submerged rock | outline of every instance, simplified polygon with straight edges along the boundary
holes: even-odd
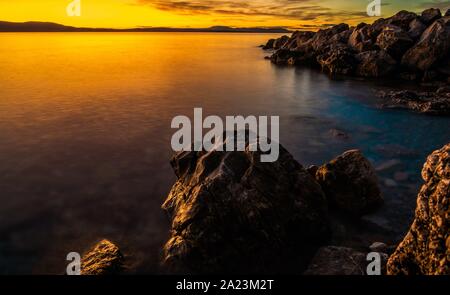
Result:
[[[425,182],[418,195],[416,212],[414,221],[409,231],[403,240],[389,259],[387,267],[388,274],[395,275],[401,274],[414,275],[450,275],[450,144],[447,145],[431,154],[424,165],[422,172],[422,176]]]
[[[382,92],[378,95],[385,100],[382,105],[382,107],[387,108],[403,108],[412,110],[417,112],[434,115],[450,115],[450,93],[434,92],[417,92],[406,90],[401,91],[391,91],[386,93]]]
[[[329,236],[329,229],[326,199],[320,186],[308,172],[280,145],[280,158],[274,163],[260,163],[260,152],[251,152],[248,145],[245,152],[182,152],[175,155],[171,162],[178,179],[162,207],[168,214],[172,221],[170,237],[164,248],[164,264],[175,272],[194,273],[299,273],[305,269],[309,260],[318,248]]]
[[[367,262],[366,259],[366,253],[363,253],[350,248],[333,246],[321,247],[312,260],[308,268],[304,273],[304,275],[365,275]]]
[[[120,274],[124,269],[123,261],[124,259],[119,249],[116,245],[111,242],[107,240],[103,240],[94,246],[95,247],[82,257],[81,272],[82,275],[113,275]]]
[[[380,190],[377,177],[374,169],[368,160],[362,154],[359,150],[352,150],[346,152],[328,163],[320,167],[316,173],[316,179],[319,183],[324,191],[330,203],[339,209],[356,216],[360,216],[367,213],[371,212],[384,202]]]

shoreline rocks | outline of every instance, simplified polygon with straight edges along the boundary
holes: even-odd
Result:
[[[418,194],[415,218],[408,233],[392,255],[390,256],[387,267],[388,275],[450,275],[450,143],[439,150],[433,152],[427,159],[422,171],[422,176],[425,183]]]
[[[81,264],[81,275],[117,275],[122,273],[124,269],[124,258],[118,247],[110,241],[105,239],[96,244],[91,250],[82,257]]]

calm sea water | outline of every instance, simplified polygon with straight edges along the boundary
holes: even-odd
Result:
[[[168,222],[160,207],[175,179],[169,164],[170,155],[171,120],[175,115],[193,116],[193,107],[203,107],[205,114],[230,115],[280,115],[281,142],[303,165],[320,164],[351,148],[360,148],[375,166],[394,167],[380,170],[379,174],[387,204],[373,219],[402,233],[411,221],[418,186],[420,169],[427,155],[450,140],[449,119],[419,115],[410,112],[378,109],[374,91],[387,87],[381,83],[350,80],[337,81],[312,70],[277,67],[262,58],[267,54],[256,47],[275,35],[264,34],[93,33],[0,34],[0,273],[64,273],[66,253],[73,251],[83,252],[100,238],[108,238],[118,243],[127,255],[131,267],[140,273],[154,273],[160,271],[158,264],[162,245],[167,236]],[[346,131],[349,139],[337,138],[332,135],[331,129]]]

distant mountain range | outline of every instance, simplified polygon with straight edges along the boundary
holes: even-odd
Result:
[[[239,28],[224,26],[215,26],[207,28],[181,28],[159,27],[142,27],[126,29],[98,28],[88,28],[67,26],[55,23],[47,22],[21,22],[23,23],[0,21],[0,32],[219,32],[242,33],[290,33],[288,29],[281,27],[259,27]]]

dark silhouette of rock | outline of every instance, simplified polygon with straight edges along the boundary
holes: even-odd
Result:
[[[421,15],[420,19],[424,24],[428,25],[432,23],[436,20],[442,17],[441,11],[437,8],[430,8],[425,10],[424,10]]]
[[[292,35],[289,40],[285,45],[285,48],[291,50],[302,50],[302,46],[305,46],[310,39],[315,35],[315,33],[310,31],[297,31],[292,34]]]
[[[175,272],[190,273],[300,273],[305,269],[309,260],[321,244],[328,239],[329,234],[326,199],[319,185],[309,173],[280,145],[280,158],[274,163],[260,163],[260,152],[252,152],[248,150],[244,152],[182,152],[175,155],[171,162],[178,179],[162,207],[171,218],[172,226],[170,237],[164,248],[164,264]]]
[[[367,51],[359,54],[356,57],[359,62],[356,71],[356,75],[364,77],[384,77],[388,76],[394,72],[396,68],[397,63],[387,52],[383,51]]]
[[[289,36],[285,35],[275,40],[273,44],[273,49],[279,49],[283,47],[289,40]]]
[[[340,24],[327,29],[322,29],[320,30],[311,38],[310,43],[314,51],[323,51],[326,47],[330,45],[330,39],[335,35],[343,32],[349,30],[349,26],[346,24]]]
[[[417,44],[416,44],[406,52],[402,59],[402,64],[414,69],[425,71],[431,68],[435,63],[448,55],[450,51],[450,17],[445,17],[436,21],[429,27],[425,30]]]
[[[424,31],[426,30],[427,26],[423,23],[417,18],[410,23],[409,27],[408,34],[411,39],[415,40],[419,39]]]
[[[355,216],[359,216],[371,212],[384,202],[381,195],[375,170],[370,163],[362,154],[359,150],[352,150],[346,152],[328,163],[320,167],[316,173],[316,180],[318,181],[331,205]]]
[[[381,49],[386,51],[389,55],[398,60],[400,60],[404,53],[413,45],[413,41],[405,31],[398,27],[393,25],[389,25],[384,27],[383,31],[378,35],[376,43]]]
[[[362,52],[364,51],[371,50],[373,47],[373,42],[370,36],[369,35],[369,30],[370,26],[364,23],[361,23],[354,29],[348,40],[348,45],[352,48],[358,52]]]
[[[417,92],[406,90],[402,90],[400,91],[392,91],[385,93],[381,92],[379,96],[385,100],[382,107],[387,108],[400,108],[409,109],[418,112],[433,115],[450,115],[450,93],[422,92]]]
[[[450,9],[447,9],[447,10],[444,16],[447,16],[445,17],[450,16]]]
[[[348,46],[341,44],[343,45],[330,45],[328,50],[324,50],[325,53],[322,54],[317,57],[317,61],[321,66],[323,71],[329,74],[333,75],[337,74],[342,75],[349,75],[353,74],[357,64],[356,60],[353,53]]]
[[[274,45],[275,39],[269,39],[266,44],[266,45],[263,46],[264,51],[265,50],[269,50],[274,48]]]
[[[414,12],[409,12],[405,10],[403,10],[388,19],[387,20],[386,24],[394,25],[400,27],[402,30],[407,31],[409,30],[409,26],[412,21],[417,18],[417,14],[413,13]]]
[[[116,245],[111,242],[107,240],[103,240],[96,244],[93,249],[83,256],[81,266],[81,275],[116,275],[122,273],[124,269],[124,258],[119,249]]]
[[[395,275],[401,274],[412,275],[450,275],[450,262],[449,258],[450,248],[450,144],[447,145],[431,154],[424,165],[422,172],[422,176],[425,182],[418,195],[416,212],[414,221],[409,231],[403,240],[389,259],[387,267],[388,274]]]

